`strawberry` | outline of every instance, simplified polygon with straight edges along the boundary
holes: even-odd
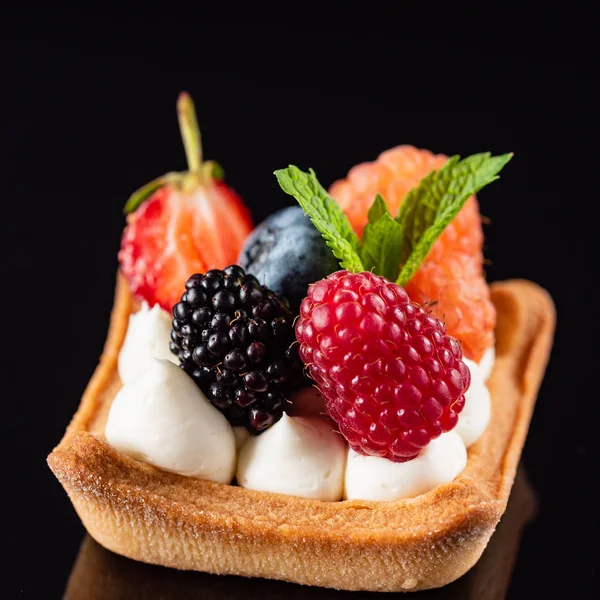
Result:
[[[178,302],[187,279],[192,273],[204,273],[211,269],[221,269],[235,262],[243,243],[252,229],[251,217],[240,196],[222,180],[223,173],[219,165],[212,161],[203,162],[200,134],[192,101],[189,95],[183,91],[178,98],[177,112],[188,164],[188,171],[167,173],[142,187],[131,196],[126,204],[127,224],[123,232],[119,256],[120,267],[134,295],[152,306],[156,303],[168,311]]]

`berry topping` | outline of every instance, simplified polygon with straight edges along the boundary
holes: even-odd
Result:
[[[151,182],[133,194],[126,205],[127,225],[123,233],[119,255],[120,266],[133,294],[152,305],[158,303],[169,312],[178,299],[188,274],[196,272],[209,273],[211,269],[222,268],[236,260],[242,245],[252,227],[250,216],[240,197],[222,181],[222,170],[212,161],[203,162],[200,137],[192,101],[186,93],[181,93],[178,103],[178,114],[188,162],[189,170],[181,173],[169,173]],[[210,282],[198,292],[210,293]]]
[[[233,426],[242,425],[252,433],[259,433],[280,419],[285,403],[292,393],[308,383],[303,373],[303,367],[296,350],[297,345],[294,333],[294,315],[287,304],[269,289],[260,285],[254,276],[248,275],[236,264],[221,270],[212,269],[205,274],[193,274],[185,283],[185,292],[174,306],[170,350],[179,357],[181,365],[215,406],[224,413]]]
[[[432,302],[432,314],[444,319],[449,332],[462,341],[465,355],[477,361],[494,342],[495,312],[486,282],[483,267],[483,236],[481,218],[476,197],[472,195],[437,240],[421,267],[405,287],[411,299],[421,303]],[[444,167],[449,157],[405,145],[394,148],[380,154],[376,161],[359,164],[350,169],[347,178],[335,182],[330,188],[331,196],[337,201],[348,217],[355,231],[361,236],[368,221],[368,211],[375,196],[379,193],[385,198],[391,212],[395,215],[410,190],[432,171]]]
[[[311,222],[300,206],[292,206],[276,211],[254,229],[243,245],[238,262],[249,273],[253,274],[268,287],[289,301],[293,309],[297,311],[310,283],[317,281],[339,269],[339,264],[320,233]]]
[[[367,272],[353,274],[346,271],[338,271],[309,287],[308,295],[301,304],[301,317],[296,326],[296,334],[300,344],[299,355],[325,399],[325,408],[353,449],[363,454],[380,456],[396,462],[411,460],[433,439],[455,427],[465,402],[465,394],[470,382],[470,371],[462,359],[461,345],[447,333],[444,324],[421,306],[411,301],[405,289],[380,276]]]
[[[305,173],[293,166],[275,172],[283,191],[295,197],[325,239],[343,268],[353,272],[372,271],[405,287],[412,300],[430,306],[434,315],[444,319],[449,332],[461,342],[467,356],[477,361],[492,344],[495,313],[483,273],[481,248],[482,240],[481,223],[474,193],[498,178],[497,174],[511,158],[511,154],[492,156],[488,153],[474,154],[462,160],[457,155],[448,159],[409,149],[402,149],[389,152],[383,165],[374,165],[372,177],[368,176],[370,165],[365,165],[353,172],[349,182],[338,182],[331,189],[340,199],[339,205],[319,183],[314,172]],[[354,185],[370,197],[373,203],[367,208],[367,197],[363,195],[351,207],[347,199]],[[394,161],[399,161],[399,184],[392,178]],[[392,179],[387,187],[376,183],[383,174]],[[378,193],[379,189],[391,196],[391,203]],[[403,168],[412,175],[406,180],[402,179]],[[439,170],[431,170],[440,164]]]

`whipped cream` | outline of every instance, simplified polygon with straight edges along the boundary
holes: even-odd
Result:
[[[153,358],[167,359],[176,364],[178,360],[176,356],[171,353],[169,348],[171,329],[171,316],[156,303],[151,309],[147,303],[143,302],[140,310],[129,317],[129,322],[125,339],[118,357],[118,371],[121,381],[126,384],[133,380],[136,376],[145,371],[150,367]]]
[[[316,417],[291,417],[284,414],[280,420],[262,434],[250,437],[242,446],[239,457],[236,477],[239,485],[245,488],[326,501],[336,501],[341,499],[342,495],[347,446],[342,436],[332,430],[331,426],[325,419]]]
[[[488,380],[491,374],[495,360],[495,348],[496,347],[492,346],[486,350],[483,356],[479,362],[479,366],[482,371],[482,375],[485,382]]]
[[[108,443],[118,450],[134,458],[171,472],[221,483],[230,483],[234,476],[236,461],[236,445],[233,431],[227,420],[209,401],[192,380],[180,367],[165,359],[152,359],[149,369],[124,386],[114,398],[108,417],[105,433]]]
[[[471,372],[471,384],[465,395],[465,405],[458,417],[458,422],[454,430],[461,437],[467,448],[475,443],[482,435],[489,423],[492,415],[492,399],[489,391],[485,383],[485,372],[478,364],[467,358],[462,359]]]
[[[412,498],[430,491],[439,485],[451,482],[466,467],[467,455],[465,444],[457,433],[451,431],[441,435],[422,450],[416,458],[405,462],[393,462],[381,457],[364,456],[349,448],[345,475],[344,498],[350,500],[354,499],[384,501],[393,501],[405,498]]]
[[[242,426],[233,427],[234,438],[235,436],[236,449],[239,451],[241,447],[250,435],[250,434],[246,428]]]

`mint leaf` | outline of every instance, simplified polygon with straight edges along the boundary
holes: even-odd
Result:
[[[291,164],[288,168],[277,170],[275,174],[281,188],[288,194],[294,197],[322,235],[326,242],[340,262],[341,267],[352,272],[365,271],[360,257],[361,243],[339,205],[331,198],[319,182],[314,171],[311,168],[307,174]]]
[[[461,161],[459,156],[452,156],[441,169],[432,172],[420,181],[418,186],[410,191],[403,200],[396,221],[401,225],[401,249],[398,257],[402,268],[396,282],[401,286],[409,281],[426,257],[434,243],[446,227],[456,215],[470,196],[498,178],[498,173],[512,157],[512,153],[493,157],[489,152],[470,156]]]
[[[377,200],[382,197],[378,195],[369,212],[369,222],[364,229],[363,238],[363,247],[361,255],[365,269],[369,270],[373,269],[376,274],[383,276],[392,281],[396,279],[400,267],[399,259],[402,243],[402,229],[399,223],[392,218],[382,198],[381,200],[386,210],[376,220],[371,221],[379,212],[381,205]]]
[[[389,210],[387,204],[381,195],[378,193],[375,198],[368,212],[368,223],[372,224],[379,220],[385,213],[389,214]]]

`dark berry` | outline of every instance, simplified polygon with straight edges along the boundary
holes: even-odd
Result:
[[[241,286],[239,295],[241,303],[247,307],[252,307],[256,305],[258,301],[264,297],[264,288],[262,288],[258,282],[250,281]]]
[[[267,349],[265,345],[261,342],[252,342],[248,347],[246,351],[248,357],[251,362],[257,364],[264,360],[267,355]]]
[[[234,371],[241,371],[247,367],[248,363],[247,359],[244,352],[240,349],[235,349],[230,352],[226,354],[223,360],[223,363],[225,367]]]
[[[222,286],[222,280],[218,278],[214,277],[210,277],[207,275],[200,283],[203,290],[210,296],[214,295]]]
[[[250,340],[250,336],[246,326],[242,321],[234,323],[228,333],[231,343],[234,348],[238,348],[246,346]]]
[[[188,290],[193,287],[199,284],[202,280],[204,276],[201,274],[195,274],[191,276],[190,276],[186,282],[185,285],[186,289]]]
[[[230,329],[230,324],[232,320],[228,314],[224,313],[218,312],[213,317],[210,323],[210,327],[215,330],[226,332]]]
[[[225,368],[218,370],[215,378],[217,384],[227,387],[231,387],[235,386],[238,382],[238,378],[236,374],[232,371],[228,369]]]
[[[298,312],[301,301],[307,294],[308,286],[340,268],[339,263],[321,235],[300,206],[290,206],[277,211],[258,224],[246,239],[239,256],[239,263],[249,273],[254,274],[262,284],[275,292],[279,297],[288,299],[295,312]]]
[[[252,392],[250,392],[243,388],[237,388],[235,392],[235,401],[239,406],[243,407],[247,407],[256,402],[257,398]]]
[[[303,366],[298,357],[293,326],[294,317],[285,301],[260,284],[256,277],[247,274],[238,265],[231,265],[223,270],[212,269],[204,275],[198,274],[189,277],[180,302],[174,306],[170,350],[179,357],[181,366],[210,400],[226,417],[232,425],[242,425],[255,435],[281,418],[285,402],[296,389],[309,384],[303,373]]]
[[[281,393],[277,392],[267,392],[267,403],[272,410],[276,411],[283,410],[283,406],[285,398]]]
[[[284,317],[293,318],[293,314],[286,299],[285,301],[281,299],[276,298],[274,301],[276,316],[280,317]]]
[[[204,325],[210,321],[213,315],[213,313],[211,309],[207,307],[202,307],[193,311],[192,316],[192,321],[199,325]],[[175,329],[175,325],[173,328]]]
[[[203,375],[204,380],[207,382],[211,382],[215,381],[216,377],[216,371],[214,367],[210,367],[205,366],[201,367],[201,368]]]
[[[186,294],[186,299],[189,305],[193,308],[197,308],[206,306],[208,299],[208,295],[201,288],[196,286],[197,287],[191,287]]]
[[[288,334],[291,328],[291,324],[290,320],[285,317],[276,317],[271,323],[274,336],[277,339],[284,339]]]
[[[192,356],[194,362],[199,365],[202,366],[208,365],[214,362],[214,357],[208,349],[206,345],[197,345],[193,351]]]
[[[275,307],[273,302],[268,298],[262,298],[253,306],[252,311],[252,316],[256,318],[260,318],[264,320],[269,320],[273,318],[275,314]]]
[[[212,298],[212,304],[215,310],[226,313],[232,313],[235,309],[237,301],[235,296],[233,292],[229,290],[224,289],[217,292]]]
[[[250,335],[254,340],[261,341],[265,342],[269,340],[271,332],[268,324],[264,320],[260,319],[251,319],[248,325],[248,331]]]
[[[224,281],[224,288],[227,290],[233,291],[234,293],[238,291],[242,284],[242,283],[241,279],[239,279],[231,277],[227,277]]]
[[[181,337],[189,339],[194,342],[200,341],[201,337],[200,331],[196,325],[192,324],[183,325],[179,334]]]
[[[209,278],[222,280],[223,276],[224,275],[222,271],[218,269],[212,269],[208,271],[207,271],[205,275],[205,278]]]
[[[230,265],[223,270],[223,274],[227,276],[228,279],[239,279],[243,280],[245,278],[246,274],[243,268],[238,265]]]
[[[275,416],[270,412],[266,410],[259,408],[251,408],[249,415],[249,423],[252,428],[257,431],[261,431],[267,428],[276,422]]]
[[[199,384],[208,384],[214,380],[212,373],[210,368],[206,367],[195,367],[191,373],[191,375],[195,381]]]
[[[218,332],[211,334],[208,339],[206,346],[211,353],[216,356],[220,356],[230,348],[230,341],[228,335],[222,331],[218,331]]]
[[[262,371],[254,370],[247,373],[244,377],[244,382],[247,389],[254,392],[267,392],[269,385],[268,379]]]
[[[299,357],[298,351],[299,347],[299,343],[292,343],[286,350],[285,355],[287,359],[291,362],[294,362],[300,360]]]
[[[190,305],[186,302],[183,301],[176,304],[173,308],[173,316],[177,319],[182,323],[187,323],[191,316],[192,310]]]
[[[286,360],[280,359],[270,364],[267,370],[267,374],[270,380],[276,383],[284,383],[288,378],[291,374],[291,368],[289,364]]]
[[[247,273],[244,279],[244,283],[255,283],[259,285],[260,285],[260,283],[256,276]]]
[[[233,403],[234,399],[232,390],[219,384],[218,382],[210,383],[209,393],[210,399],[214,405],[220,408],[225,408],[229,406]]]

